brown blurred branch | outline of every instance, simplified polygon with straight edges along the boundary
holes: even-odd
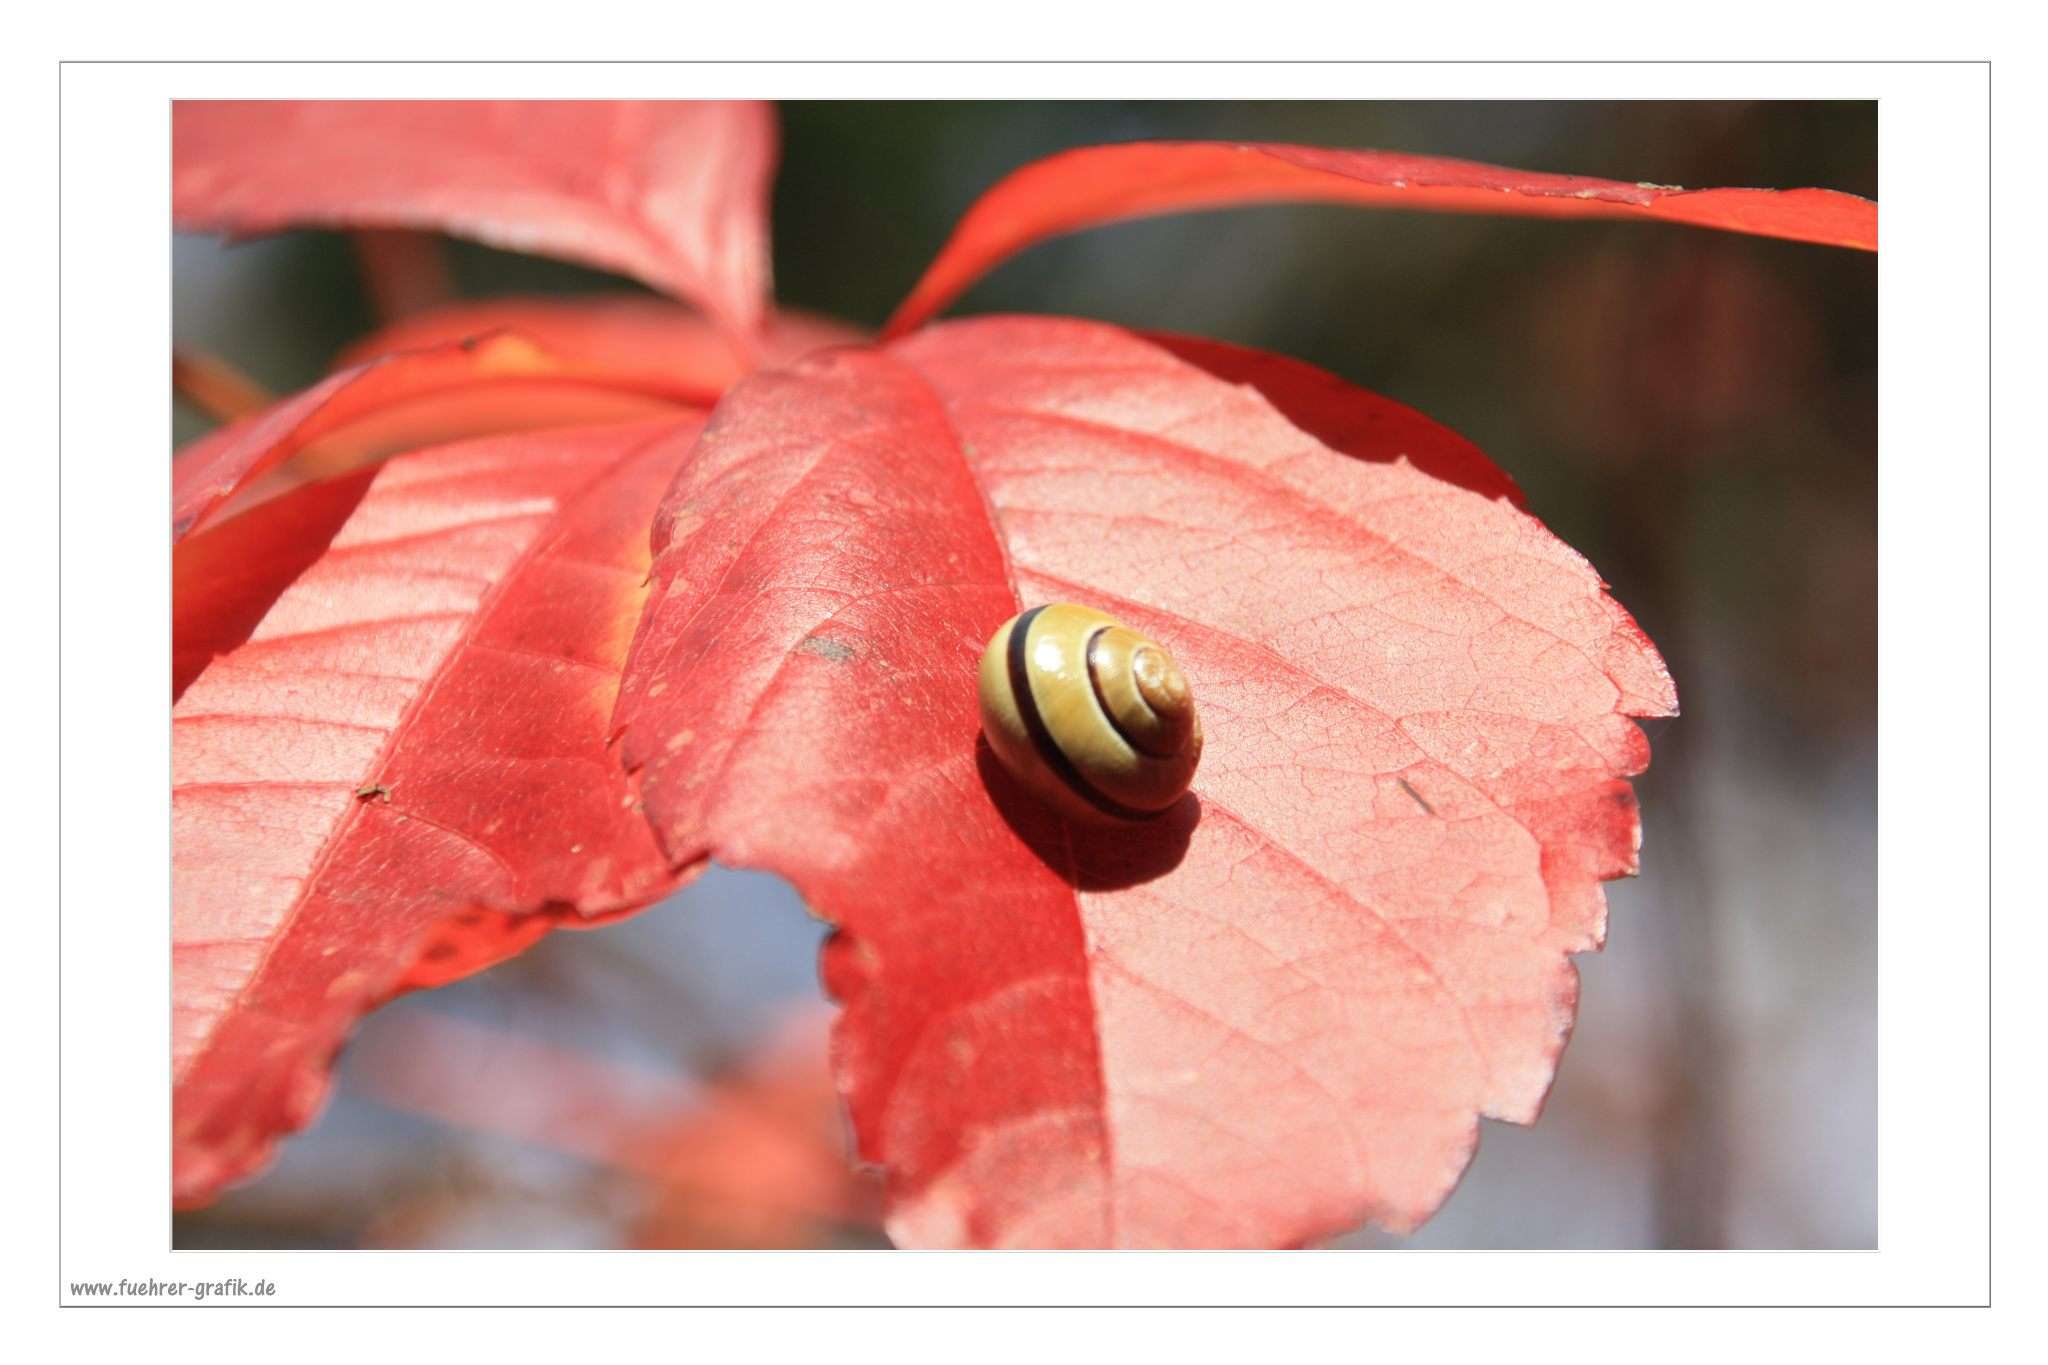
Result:
[[[172,379],[174,394],[208,416],[225,425],[269,406],[274,397],[265,388],[219,356],[195,350],[174,350],[172,361]]]
[[[386,324],[440,305],[454,296],[453,284],[441,239],[433,233],[408,230],[361,230],[349,234],[362,277],[377,319]]]

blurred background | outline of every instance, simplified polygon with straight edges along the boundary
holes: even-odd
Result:
[[[1876,1246],[1876,257],[1661,225],[1412,215],[1305,206],[1228,210],[1111,227],[1040,246],[999,269],[952,310],[1062,313],[1214,337],[1297,356],[1413,406],[1471,438],[1523,485],[1532,511],[1594,563],[1663,651],[1679,684],[1684,717],[1648,724],[1655,761],[1641,780],[1644,875],[1611,886],[1608,948],[1583,957],[1580,1021],[1541,1122],[1528,1130],[1487,1122],[1470,1172],[1435,1220],[1407,1239],[1364,1230],[1336,1243],[1361,1248],[1867,1248]],[[373,1014],[343,1057],[331,1104],[265,1175],[173,1223],[177,1247],[882,1247],[873,1180],[855,1172],[824,1062],[828,1018],[813,962],[824,931],[778,879],[714,869],[667,902],[603,932],[557,933],[509,964]],[[1877,197],[1875,103],[885,103],[789,103],[773,214],[780,302],[877,326],[979,191],[1025,160],[1079,144],[1159,137],[1276,140],[1457,156],[1533,169],[1693,186],[1822,186]],[[303,387],[375,319],[347,237],[309,231],[237,246],[173,237],[175,341],[225,358],[277,392]],[[625,280],[450,242],[453,277],[463,295],[633,289]],[[210,425],[180,405],[173,432],[181,444]]]

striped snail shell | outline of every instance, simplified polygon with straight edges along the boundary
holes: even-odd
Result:
[[[1096,822],[1146,819],[1166,811],[1187,790],[1201,755],[1202,733],[1186,678],[1163,647],[1100,611],[1069,603],[1056,603],[1026,610],[999,627],[982,655],[979,677],[981,720],[988,743],[1001,763],[1043,800],[1071,818]]]

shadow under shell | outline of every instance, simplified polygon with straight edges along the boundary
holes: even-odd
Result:
[[[976,763],[982,782],[998,812],[1039,860],[1076,890],[1093,891],[1120,889],[1143,884],[1168,874],[1182,862],[1201,815],[1201,801],[1191,790],[1153,819],[1096,824],[1067,820],[1033,795],[998,760],[984,737],[976,735]]]

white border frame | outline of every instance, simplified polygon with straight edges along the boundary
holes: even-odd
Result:
[[[69,1279],[271,1277],[280,1303],[1157,1304],[1964,1304],[1985,1302],[1989,1284],[1989,869],[1980,860],[1989,821],[1987,570],[1989,305],[1989,68],[1979,65],[908,65],[68,65],[62,73],[62,1039],[61,1299]],[[168,1246],[167,945],[160,920],[108,921],[162,903],[169,859],[167,730],[155,665],[169,650],[163,402],[167,291],[168,109],[172,97],[796,96],[810,97],[1123,98],[1879,98],[1882,185],[1880,743],[1880,1251],[1859,1253],[1067,1254],[701,1253],[172,1253]]]

